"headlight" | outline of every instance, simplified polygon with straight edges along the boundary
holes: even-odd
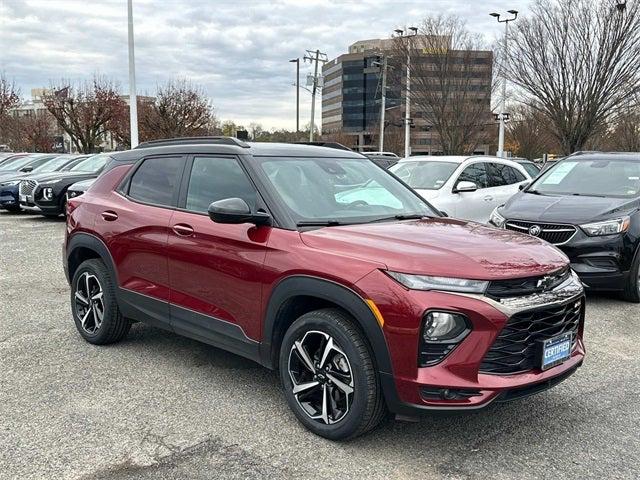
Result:
[[[463,315],[446,312],[430,312],[426,315],[423,330],[423,338],[425,342],[434,342],[449,341],[455,339],[465,332],[468,328],[466,319]]]
[[[492,212],[490,216],[489,222],[495,226],[499,228],[503,228],[506,221],[506,219],[499,213],[499,209],[503,206],[497,206]]]
[[[42,193],[44,201],[45,200],[51,200],[53,197],[53,190],[51,187],[47,187],[42,189]]]
[[[11,181],[0,183],[0,187],[5,187],[18,185],[20,182],[20,180],[13,180],[15,181]]]
[[[81,195],[84,192],[78,191],[68,191],[67,193],[67,197],[70,198],[74,198]]]
[[[489,281],[483,281],[457,278],[416,275],[387,271],[390,276],[409,289],[420,290],[436,290],[467,293],[484,293],[488,285]]]
[[[590,236],[599,236],[612,235],[624,232],[628,230],[630,223],[630,217],[626,217],[582,225],[581,228]]]

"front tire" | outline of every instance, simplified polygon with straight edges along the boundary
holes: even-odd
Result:
[[[635,256],[635,259],[630,270],[623,294],[624,299],[630,302],[636,303],[640,303],[640,248]]]
[[[356,437],[376,427],[384,416],[386,410],[377,373],[375,369],[370,349],[364,337],[351,317],[339,309],[323,309],[310,312],[297,319],[285,333],[280,352],[279,364],[281,381],[288,404],[300,422],[315,434],[333,440],[343,440]]]
[[[72,313],[77,330],[84,339],[90,343],[100,345],[118,342],[124,338],[130,329],[131,323],[121,315],[117,302],[115,292],[115,284],[105,264],[100,259],[91,259],[83,262],[78,268],[74,274],[71,285],[71,297]]]

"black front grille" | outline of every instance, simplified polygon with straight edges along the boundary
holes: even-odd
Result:
[[[572,225],[554,224],[549,224],[525,221],[520,221],[510,220],[505,223],[505,228],[514,231],[530,234],[530,228],[536,226],[540,228],[540,233],[536,237],[553,244],[562,244],[570,240],[576,232],[576,227]]]
[[[497,299],[529,295],[552,289],[564,282],[570,277],[571,273],[570,268],[566,267],[560,270],[547,275],[512,279],[491,281],[486,291],[486,295],[492,298]]]
[[[427,343],[421,340],[420,344],[419,361],[420,366],[428,366],[437,364],[447,356],[458,344],[431,343]]]
[[[480,373],[501,374],[512,374],[536,369],[540,367],[539,341],[549,339],[564,333],[573,332],[573,349],[577,341],[577,335],[580,323],[583,316],[584,300],[575,300],[568,304],[527,311],[516,314],[510,318],[485,356],[480,367]]]

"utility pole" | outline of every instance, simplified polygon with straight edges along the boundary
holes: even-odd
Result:
[[[514,10],[507,11],[512,15],[512,18],[500,19],[501,15],[497,13],[491,13],[490,16],[496,18],[499,23],[505,23],[504,49],[502,93],[499,116],[500,123],[499,130],[498,150],[496,154],[499,157],[505,157],[504,145],[505,133],[505,124],[507,116],[506,111],[506,106],[508,65],[509,58],[508,51],[509,23],[516,20],[518,15],[518,11]]]
[[[316,51],[307,50],[307,55],[304,56],[304,60],[314,64],[314,69],[312,93],[311,119],[310,126],[309,141],[313,143],[315,123],[315,99],[318,88],[319,79],[318,74],[318,68],[320,63],[326,63],[328,59],[326,54],[317,49]]]
[[[138,144],[138,129],[137,106],[136,84],[135,73],[134,38],[132,6],[132,0],[128,0],[128,43],[129,65],[129,81],[130,125],[130,140],[131,148],[135,148]]]
[[[411,42],[411,38],[417,35],[418,28],[414,27],[410,27],[406,30],[398,29],[394,30],[398,37],[405,38],[407,43],[406,76],[405,105],[405,117],[404,121],[405,125],[405,134],[404,157],[407,158],[410,156],[410,130],[411,126],[410,103],[411,90],[410,81]]]
[[[300,129],[299,126],[300,114],[299,116],[300,110],[299,111],[300,103],[299,99],[300,87],[300,58],[296,58],[289,61],[290,63],[296,63],[296,133],[299,133]]]

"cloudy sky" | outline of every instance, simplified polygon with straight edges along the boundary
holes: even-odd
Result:
[[[245,125],[254,120],[266,127],[295,128],[295,64],[288,63],[289,59],[303,56],[306,49],[320,49],[333,58],[345,52],[349,44],[360,39],[385,38],[398,26],[416,24],[425,16],[436,13],[457,13],[465,18],[470,29],[483,35],[490,44],[502,30],[488,12],[517,9],[526,14],[528,0],[442,0],[398,1],[368,0],[344,2],[321,0],[244,1],[198,0],[133,0],[138,91],[152,93],[158,84],[175,77],[185,78],[202,86],[213,101],[219,118],[230,119]],[[95,73],[115,78],[124,90],[128,89],[127,22],[126,0],[0,0],[0,71],[19,85],[24,95],[28,96],[32,88],[46,86],[62,78],[74,80],[88,79]],[[310,94],[301,89],[301,125],[307,124],[310,110]],[[301,79],[306,76],[309,66],[301,64]]]

